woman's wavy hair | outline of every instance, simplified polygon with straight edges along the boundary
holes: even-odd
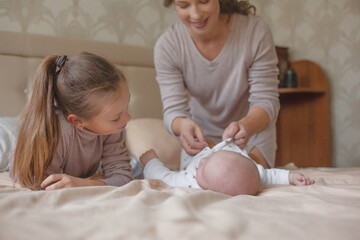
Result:
[[[71,113],[87,120],[100,113],[101,108],[99,99],[109,96],[114,96],[120,93],[122,87],[121,83],[126,81],[121,72],[113,65],[103,58],[94,54],[83,52],[66,60],[60,70],[57,70],[56,60],[60,56],[54,55],[46,57],[38,68],[34,79],[31,96],[24,109],[20,117],[20,124],[18,140],[14,155],[14,160],[12,172],[13,181],[17,180],[24,187],[32,189],[39,189],[46,170],[53,158],[59,142],[61,134],[60,124],[57,114],[62,113],[66,116]]]
[[[234,13],[238,13],[243,15],[254,14],[256,13],[256,7],[250,4],[249,1],[245,0],[219,0],[220,6],[220,11],[221,13],[230,15]],[[163,3],[164,6],[167,7],[171,6],[174,2],[174,0],[164,0]]]

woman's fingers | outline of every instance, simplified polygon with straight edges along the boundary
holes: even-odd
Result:
[[[234,143],[240,147],[241,148],[245,148],[247,144],[249,138],[248,137],[247,132],[244,126],[245,125],[240,124],[237,122],[233,122],[229,124],[229,126],[225,129],[222,137],[223,141],[227,139],[228,138],[233,138]]]
[[[205,143],[205,147],[207,144],[205,138],[201,129],[202,128],[195,128],[195,136],[198,141],[199,142],[203,144]]]
[[[181,145],[186,152],[190,155],[194,155],[201,151],[203,148],[207,146],[203,133],[200,127],[195,123],[191,121],[192,122],[187,122],[189,123],[183,130],[180,135],[180,141]]]
[[[180,141],[182,146],[187,153],[191,155],[194,155],[201,151],[203,148],[207,146],[207,143],[205,142],[201,142],[197,141],[194,137],[190,136],[182,135],[180,137]]]
[[[241,124],[239,124],[238,129],[238,130],[235,135],[234,138],[237,139],[242,139],[246,138],[247,134],[247,133],[243,125]]]
[[[239,128],[237,122],[233,122],[229,124],[229,125],[224,131],[222,138],[223,141],[229,138],[233,138],[235,135],[239,130]]]
[[[234,139],[234,143],[242,149],[245,148],[247,143],[246,138],[242,138],[240,139]]]

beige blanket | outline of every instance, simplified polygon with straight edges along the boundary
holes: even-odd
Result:
[[[7,172],[0,174],[0,239],[222,239],[356,239],[360,239],[360,168],[326,169],[309,169],[298,170],[316,180],[316,184],[311,186],[270,185],[262,188],[257,196],[244,196],[230,197],[209,191],[169,187],[160,181],[152,180],[136,180],[122,187],[89,187],[66,189],[51,191],[34,191],[13,187]]]

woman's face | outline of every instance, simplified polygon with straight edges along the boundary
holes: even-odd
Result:
[[[177,14],[181,20],[188,28],[191,34],[200,36],[206,34],[210,33],[218,26],[220,14],[220,6],[218,0],[175,0],[174,3]]]

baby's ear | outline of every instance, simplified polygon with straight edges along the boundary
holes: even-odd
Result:
[[[206,160],[204,159],[206,158],[201,158],[198,165],[196,169],[197,169],[202,165],[204,164]]]

